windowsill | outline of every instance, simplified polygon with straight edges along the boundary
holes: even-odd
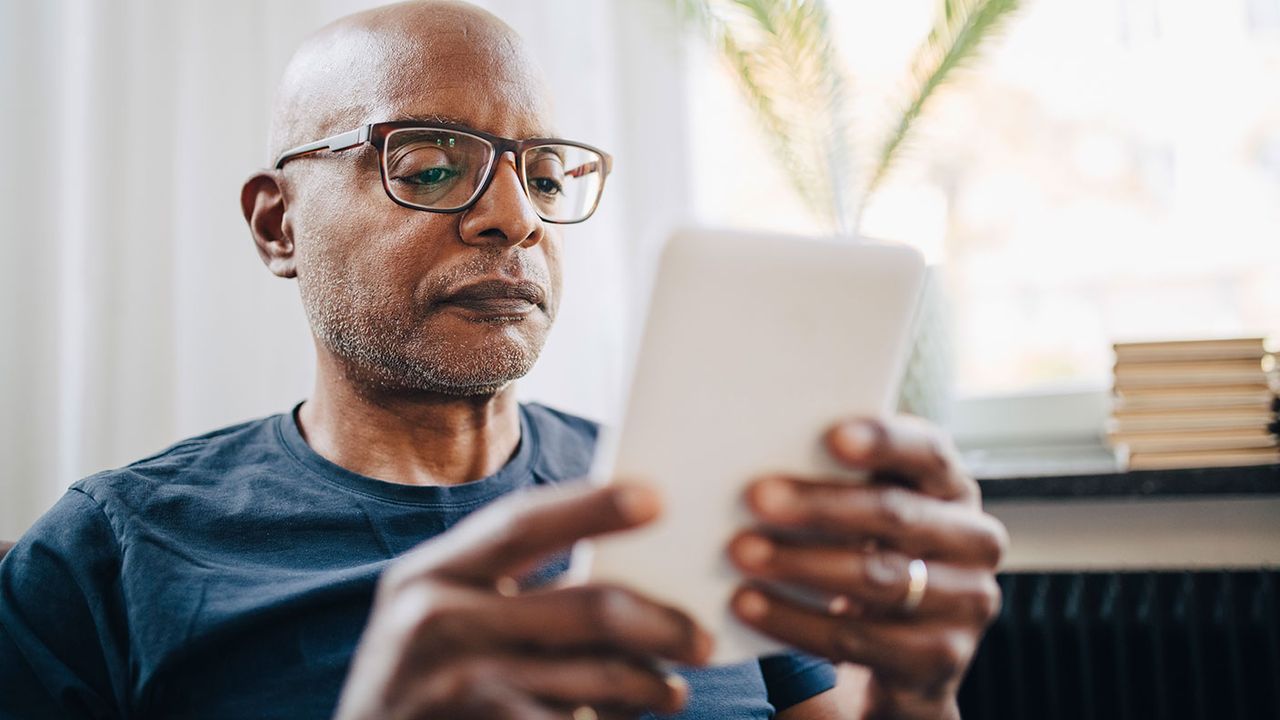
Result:
[[[1157,497],[1280,495],[1280,464],[1263,466],[1140,471],[994,478],[980,479],[984,500],[990,502],[1086,499],[1132,498]]]

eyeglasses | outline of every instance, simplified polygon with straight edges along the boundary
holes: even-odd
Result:
[[[455,213],[467,210],[482,196],[494,176],[498,158],[508,151],[515,156],[518,175],[533,208],[544,221],[566,225],[586,220],[595,211],[612,164],[611,155],[589,145],[560,139],[541,138],[514,140],[468,129],[409,121],[396,121],[371,124],[284,151],[274,165],[279,170],[287,161],[318,152],[347,150],[367,142],[377,148],[382,184],[390,199],[403,207],[439,213]]]

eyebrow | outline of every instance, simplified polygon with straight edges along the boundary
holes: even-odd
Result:
[[[461,119],[451,116],[440,114],[405,114],[396,119],[418,122],[457,127],[458,128],[472,128],[473,126]]]
[[[457,117],[434,113],[428,114],[420,114],[406,113],[394,119],[427,123],[450,127],[461,130],[475,130],[479,129],[476,124],[468,122]],[[531,137],[543,137],[554,138],[560,136],[553,130],[544,128],[545,132]]]

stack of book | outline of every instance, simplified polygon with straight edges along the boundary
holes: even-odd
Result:
[[[1267,353],[1263,338],[1228,339],[1115,344],[1114,408],[1107,435],[1131,470],[1280,464],[1280,423],[1276,422],[1280,406],[1273,384],[1274,358]]]

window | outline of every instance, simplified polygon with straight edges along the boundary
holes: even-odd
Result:
[[[1097,395],[1109,388],[1112,341],[1148,337],[1275,333],[1280,317],[1280,0],[1225,0],[1208,4],[1159,0],[1032,0],[989,45],[975,70],[961,74],[926,110],[913,146],[864,214],[864,234],[916,244],[941,267],[949,310],[956,396],[966,398],[1087,391]],[[692,51],[689,100],[695,213],[702,222],[803,232],[817,231],[770,157],[770,149],[738,95],[729,71],[707,49]],[[934,0],[829,2],[845,61],[855,75],[859,129],[872,138],[889,117],[896,84],[905,78],[911,50],[928,31]]]

